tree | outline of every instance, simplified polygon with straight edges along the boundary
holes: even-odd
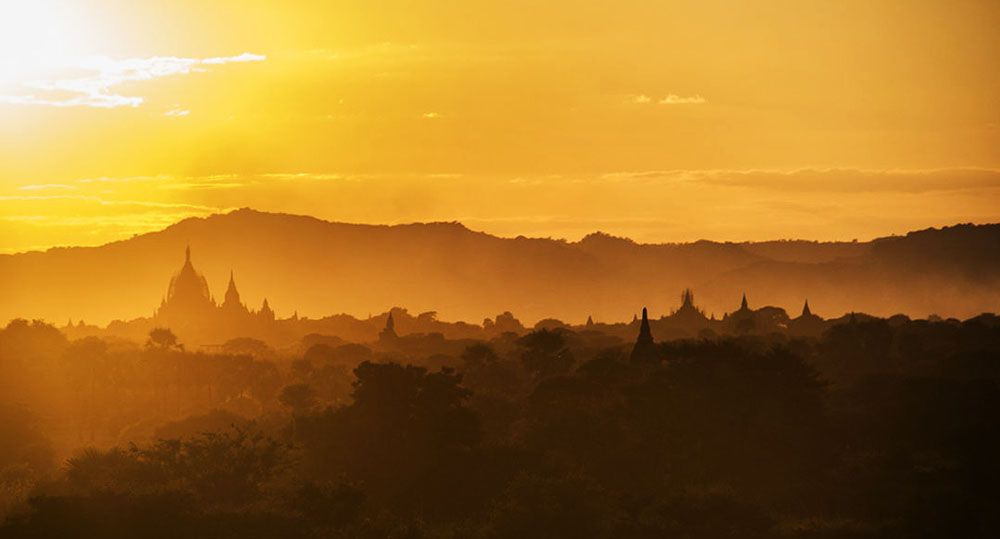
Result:
[[[522,363],[527,371],[540,378],[568,372],[574,363],[574,358],[572,353],[568,348],[562,331],[551,331],[543,329],[522,336],[517,342],[523,349],[521,356]]]
[[[228,340],[222,347],[222,351],[227,354],[238,355],[249,355],[256,358],[268,358],[274,356],[274,351],[264,342],[258,339],[247,337],[240,337]]]
[[[461,358],[467,367],[476,368],[480,368],[490,364],[495,363],[499,359],[496,353],[491,346],[485,343],[476,343],[466,348],[462,353]]]
[[[278,397],[280,402],[286,406],[292,408],[293,412],[297,414],[303,413],[316,405],[317,401],[315,393],[311,386],[305,383],[297,383],[284,387]]]
[[[89,430],[89,436],[93,439],[94,435],[98,404],[98,385],[100,381],[106,384],[110,381],[108,362],[106,357],[107,345],[104,341],[92,336],[74,341],[66,348],[64,355],[69,364],[67,371],[71,378],[72,383],[77,392],[87,391],[86,405],[81,409],[86,411],[86,424]],[[84,426],[82,421],[79,426]]]
[[[299,417],[298,435],[303,447],[306,472],[320,479],[335,480],[345,476],[364,484],[368,493],[376,500],[398,509],[426,513],[456,512],[456,506],[466,506],[476,491],[471,475],[475,465],[471,462],[480,437],[478,417],[465,404],[470,392],[460,385],[461,376],[447,368],[430,374],[422,367],[364,362],[355,369],[354,401],[351,405]]]
[[[183,349],[183,345],[180,345],[176,336],[169,328],[155,328],[150,331],[146,346],[152,348],[156,348],[162,350],[179,349]]]
[[[364,492],[352,484],[342,482],[335,484],[319,484],[310,480],[300,487],[295,493],[291,501],[294,508],[301,512],[304,517],[322,526],[340,528],[353,524],[359,519],[365,500]]]
[[[86,496],[101,492],[114,492],[136,494],[176,491],[192,494],[205,503],[220,504],[243,504],[254,500],[268,481],[284,470],[287,464],[287,447],[251,427],[235,427],[227,430],[204,433],[184,439],[160,440],[150,445],[140,446],[132,445],[127,449],[115,448],[105,451],[94,449],[85,450],[68,460],[66,466],[66,476],[72,494]]]

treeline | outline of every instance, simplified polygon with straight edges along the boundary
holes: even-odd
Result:
[[[245,341],[230,344],[243,355],[189,353],[161,334],[144,347],[90,340],[68,342],[48,325],[15,321],[0,333],[0,380],[7,384],[0,422],[0,474],[6,502],[2,537],[477,537],[482,538],[753,537],[995,537],[1000,531],[1000,467],[995,456],[1000,454],[1000,320],[990,314],[963,322],[849,319],[818,338],[794,339],[779,335],[660,342],[649,356],[630,361],[631,344],[596,331],[543,330],[467,344],[458,355],[453,342],[413,355],[312,337],[303,349],[286,355]],[[67,435],[52,417],[73,410],[104,433],[131,408],[161,419],[141,441],[75,450],[60,466],[51,439]],[[86,421],[71,434],[87,447],[90,435]],[[45,392],[68,391],[47,400]]]

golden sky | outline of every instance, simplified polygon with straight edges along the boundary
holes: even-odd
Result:
[[[0,0],[0,253],[62,245],[94,245],[162,227],[179,219],[242,207],[315,215],[330,220],[382,223],[456,219],[486,232],[578,238],[597,229],[646,241],[727,240],[784,238],[861,239],[930,226],[1000,220],[1000,3],[995,1],[855,0],[806,1],[460,1],[71,0]]]

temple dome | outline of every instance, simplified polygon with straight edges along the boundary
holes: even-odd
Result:
[[[200,274],[195,270],[191,261],[190,247],[187,247],[185,262],[180,271],[171,278],[168,289],[167,301],[168,305],[174,301],[199,300],[210,301],[210,295],[207,281],[204,276]]]
[[[187,247],[185,255],[185,261],[181,269],[171,278],[165,300],[158,313],[159,315],[180,320],[200,317],[216,306],[211,297],[206,278],[196,271],[191,261],[190,247]]]

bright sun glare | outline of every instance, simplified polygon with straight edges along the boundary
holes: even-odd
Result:
[[[99,52],[101,35],[92,18],[70,0],[0,0],[0,84],[6,86],[19,84],[33,79],[49,70],[73,66],[75,58]]]

